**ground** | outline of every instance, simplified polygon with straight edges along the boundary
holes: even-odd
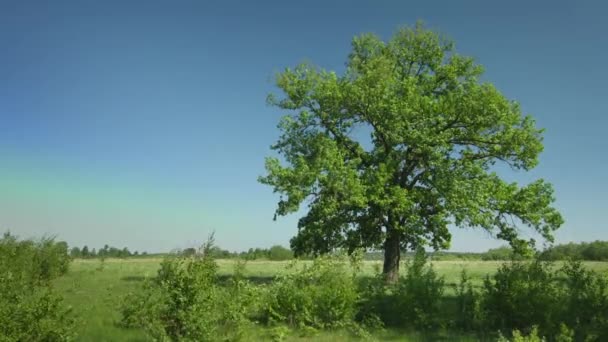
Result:
[[[64,297],[67,303],[73,307],[75,313],[79,318],[77,330],[78,334],[77,341],[147,341],[146,335],[140,330],[120,328],[116,323],[120,318],[118,308],[123,296],[130,291],[135,291],[145,277],[155,277],[161,258],[133,258],[131,259],[109,259],[102,263],[100,260],[74,260],[68,274],[58,279],[55,285],[57,289]],[[436,271],[446,279],[446,294],[453,293],[453,285],[457,284],[462,270],[465,268],[476,284],[481,284],[485,276],[495,271],[500,262],[484,261],[437,261],[432,264]],[[251,280],[257,282],[271,281],[272,277],[283,270],[288,262],[268,261],[248,261],[245,274]],[[388,330],[376,337],[381,340],[406,341],[424,339],[413,333]],[[346,341],[353,338],[348,334],[340,332],[329,332],[314,336],[314,341]],[[235,260],[218,260],[220,274],[226,276],[232,272]],[[251,339],[270,340],[269,329],[258,328],[250,332]],[[366,261],[361,272],[365,275],[373,275],[380,262]],[[597,271],[608,272],[608,262],[585,262],[586,266]],[[450,341],[473,340],[464,336],[453,336]],[[296,334],[287,340],[302,340],[307,339]]]

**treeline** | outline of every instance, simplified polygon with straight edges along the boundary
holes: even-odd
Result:
[[[586,261],[608,261],[608,241],[597,241],[591,242],[569,243],[552,246],[536,253],[539,259],[549,261],[579,260]],[[478,254],[482,260],[494,260],[498,261],[507,260],[523,260],[525,257],[514,253],[512,249],[506,246],[488,250],[487,252]],[[529,259],[534,256],[530,255]]]
[[[541,253],[541,257],[545,260],[564,260],[568,259],[594,261],[608,261],[608,241],[598,241],[590,242],[572,243],[557,245],[546,250]]]
[[[209,248],[208,252],[210,256],[216,259],[233,259],[256,260],[266,260],[279,261],[290,260],[294,258],[293,252],[289,249],[279,245],[275,245],[269,248],[251,248],[247,251],[239,252],[233,252],[222,249],[216,246]],[[186,256],[190,256],[202,253],[204,251],[193,248],[186,248],[178,253]]]
[[[87,246],[80,248],[76,246],[71,248],[69,253],[72,258],[123,258],[137,256],[147,256],[147,252],[140,253],[137,251],[132,252],[126,247],[121,249],[114,247],[112,247],[106,244],[104,247],[97,250],[95,248],[91,249]]]
[[[97,250],[94,248],[90,249],[86,245],[81,248],[75,246],[70,249],[69,254],[72,258],[112,258],[143,257],[150,256],[161,257],[172,254],[177,254],[185,256],[194,256],[203,252],[196,248],[187,248],[180,250],[176,250],[171,253],[155,254],[150,254],[146,252],[141,252],[136,251],[132,252],[126,247],[121,249],[107,245]],[[212,247],[208,252],[214,259],[233,259],[256,260],[266,260],[279,261],[290,260],[294,258],[293,252],[289,249],[279,245],[275,245],[269,248],[251,248],[247,251],[235,252],[223,249],[217,246]]]
[[[595,241],[591,242],[572,243],[556,245],[536,253],[541,259],[553,261],[564,260],[608,261],[608,241]],[[520,260],[534,257],[531,255],[527,257],[516,254],[509,246],[503,246],[479,253],[467,252],[455,252],[437,251],[428,253],[431,259],[437,261],[457,260],[468,261],[480,260],[485,261],[497,261]],[[238,252],[231,251],[215,246],[209,251],[214,258],[219,259],[270,260],[277,261],[290,260],[294,258],[293,252],[287,248],[279,245],[275,245],[269,248],[251,248],[246,251]],[[100,249],[89,249],[86,245],[82,248],[75,247],[71,248],[69,253],[72,258],[121,258],[143,256],[150,256],[147,252],[130,251],[126,246],[122,249],[106,245]],[[364,254],[364,260],[383,260],[383,251],[369,251]],[[173,254],[194,255],[200,252],[195,248],[188,248],[171,253]],[[402,258],[406,260],[413,258],[415,252],[402,253]],[[312,259],[312,257],[300,257],[300,259]],[[156,254],[153,256],[164,256],[164,254]]]

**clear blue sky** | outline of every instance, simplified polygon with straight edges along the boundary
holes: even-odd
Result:
[[[328,69],[342,70],[353,35],[371,31],[387,39],[399,25],[410,25],[419,19],[455,40],[458,52],[474,57],[487,68],[486,77],[547,129],[540,166],[528,175],[505,173],[507,178],[526,182],[540,176],[552,182],[566,223],[557,235],[558,242],[608,239],[605,215],[608,211],[608,140],[605,135],[608,124],[608,35],[607,6],[601,1],[502,1],[239,1],[9,1],[0,1],[0,228],[24,237],[52,234],[72,244],[99,247],[107,243],[139,250],[162,251],[195,245],[214,229],[220,246],[231,249],[286,244],[296,230],[297,215],[272,222],[277,196],[255,180],[263,173],[263,161],[278,134],[276,126],[281,113],[265,105],[266,94],[275,90],[272,80],[275,72],[306,60]],[[454,230],[453,250],[483,250],[500,244],[483,233]]]

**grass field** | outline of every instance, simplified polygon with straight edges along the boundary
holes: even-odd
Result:
[[[74,260],[68,274],[56,280],[55,286],[79,318],[78,327],[78,341],[148,341],[143,331],[119,327],[117,323],[121,317],[118,308],[124,295],[136,289],[146,277],[154,277],[161,259],[155,258],[109,259],[102,264],[99,260]],[[480,261],[437,261],[432,264],[436,271],[446,279],[446,295],[453,293],[452,285],[457,284],[462,270],[466,269],[469,275],[473,277],[474,283],[481,284],[485,276],[495,271],[500,262]],[[262,283],[272,281],[272,278],[284,269],[288,262],[266,261],[248,261],[245,274],[251,281]],[[424,337],[411,333],[388,330],[381,335],[375,336],[380,340],[407,341],[416,340],[424,340]],[[314,336],[315,341],[346,341],[353,338],[345,332],[329,332]],[[228,276],[232,273],[235,261],[231,260],[217,260],[220,275]],[[251,331],[249,339],[260,340],[270,340],[269,329],[258,328]],[[604,273],[608,273],[608,262],[585,262],[587,267]],[[366,261],[362,271],[363,275],[373,275],[380,262]],[[473,339],[465,336],[451,336],[448,340],[457,341]],[[287,340],[303,340],[307,338],[294,335]]]

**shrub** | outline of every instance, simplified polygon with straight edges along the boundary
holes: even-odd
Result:
[[[512,339],[510,340],[502,335],[499,331],[499,336],[497,342],[543,342],[547,340],[545,337],[539,335],[538,328],[533,325],[532,329],[528,335],[523,335],[520,331],[516,329],[512,331]],[[571,342],[575,341],[573,331],[564,324],[560,324],[560,329],[557,335],[550,341],[561,342]]]
[[[443,295],[445,283],[443,277],[439,277],[432,267],[429,263],[424,249],[419,249],[416,253],[413,259],[405,264],[406,272],[405,276],[400,278],[395,287],[395,302],[401,324],[406,325],[410,325],[416,328],[424,330],[434,329],[442,325],[441,312],[441,300]]]
[[[15,281],[23,281],[32,285],[38,285],[47,284],[52,280],[68,272],[70,260],[66,242],[56,242],[51,238],[44,238],[39,241],[27,240],[20,240],[9,233],[5,233],[2,239],[0,239],[0,269],[11,274]]]
[[[310,265],[305,264],[298,269],[299,264],[294,262],[288,268],[288,272],[278,277],[269,290],[266,306],[264,310],[265,318],[271,322],[282,322],[295,327],[331,328],[347,326],[353,322],[357,307],[358,295],[355,280],[355,274],[348,269],[348,265],[343,258],[331,257],[318,257]]]
[[[482,309],[484,310],[485,322],[485,327],[493,329],[508,330],[514,329],[528,331],[534,326],[538,326],[538,330],[544,334],[556,331],[558,320],[556,313],[559,307],[559,294],[557,285],[555,281],[555,275],[550,264],[536,260],[532,262],[512,262],[503,264],[494,275],[485,279],[483,289]]]
[[[393,307],[393,298],[387,294],[386,283],[385,277],[380,270],[379,263],[375,265],[375,276],[362,278],[359,283],[359,306],[356,318],[363,326],[373,329],[378,329],[384,327],[385,321],[389,321],[393,315],[392,311]]]
[[[39,242],[28,240],[19,241],[16,237],[6,233],[0,241],[0,341],[70,341],[73,337],[74,320],[70,309],[63,304],[62,298],[54,293],[51,286],[51,280],[67,272],[69,261],[67,254],[67,243],[56,243],[51,239],[44,239]]]
[[[543,342],[546,340],[538,334],[538,328],[534,325],[528,335],[524,335],[517,329],[512,330],[512,338],[511,340],[505,337],[499,333],[499,337],[497,342]]]
[[[528,263],[514,262],[503,264],[495,275],[485,279],[481,302],[484,326],[488,329],[498,329],[505,331],[530,332],[529,341],[535,334],[530,329],[535,328],[537,332],[553,341],[602,341],[608,339],[608,280],[600,274],[584,268],[579,261],[571,261],[563,266],[559,273],[552,270],[552,264],[538,260]],[[515,335],[513,340],[518,340]]]
[[[212,239],[204,246],[202,255],[168,257],[162,262],[156,278],[147,280],[139,292],[128,294],[121,309],[123,326],[141,327],[152,337],[158,340],[185,341],[205,341],[218,340],[220,335],[225,340],[235,340],[241,337],[241,326],[246,320],[248,302],[252,297],[249,293],[247,283],[240,279],[233,280],[227,289],[220,287],[217,277],[217,265],[208,251],[212,245]]]
[[[483,314],[481,310],[481,297],[479,292],[475,290],[467,273],[463,268],[459,284],[456,287],[456,299],[455,326],[463,330],[478,330],[483,325]]]
[[[74,338],[73,329],[75,321],[70,308],[65,306],[61,297],[56,294],[48,287],[40,287],[19,291],[9,290],[4,286],[0,286],[1,293],[0,298],[0,341],[70,341]]]
[[[608,283],[605,277],[598,273],[585,269],[581,263],[577,261],[571,261],[563,266],[562,271],[565,277],[561,296],[562,300],[561,306],[562,310],[561,315],[561,322],[565,323],[572,328],[577,340],[608,340]]]

